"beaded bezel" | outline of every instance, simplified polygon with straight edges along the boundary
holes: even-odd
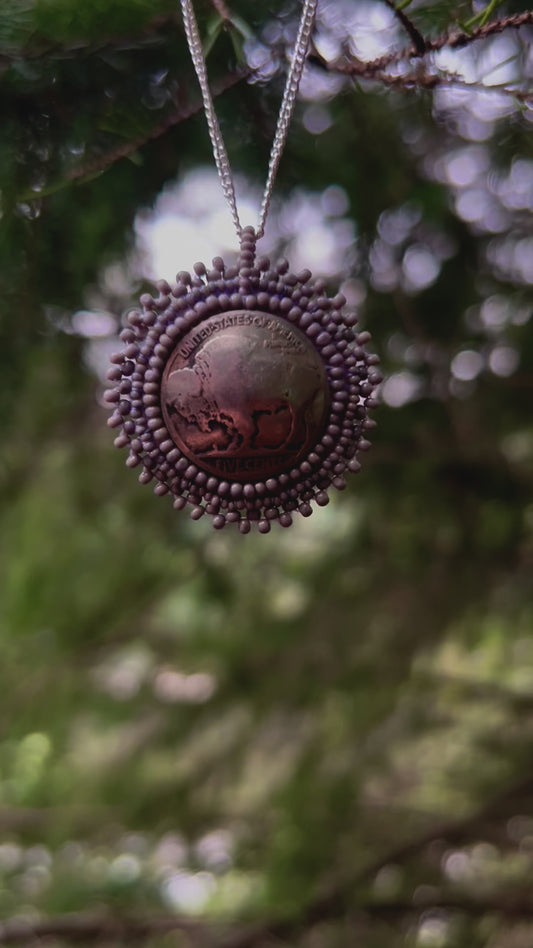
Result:
[[[107,424],[121,429],[114,443],[119,448],[129,448],[127,467],[143,466],[139,479],[143,485],[155,481],[155,495],[171,494],[177,510],[191,505],[190,517],[194,520],[209,514],[216,530],[234,522],[242,533],[248,533],[254,523],[262,534],[269,532],[273,520],[290,527],[294,511],[307,518],[313,511],[311,502],[324,507],[331,487],[341,490],[346,486],[343,475],[360,471],[359,453],[371,447],[366,435],[375,424],[367,414],[375,402],[375,387],[382,380],[375,367],[379,359],[364,349],[371,337],[368,332],[355,333],[356,315],[343,312],[346,302],[344,295],[327,296],[324,279],[313,279],[309,269],[293,275],[284,259],[272,267],[268,257],[256,258],[254,229],[244,228],[238,265],[227,267],[221,257],[215,258],[209,271],[203,263],[195,264],[193,273],[179,272],[174,286],[165,281],[157,282],[158,296],[144,294],[140,300],[142,309],[129,312],[128,325],[120,335],[125,347],[111,358],[112,366],[108,374],[111,385],[105,396],[114,410]],[[231,476],[218,477],[205,470],[176,444],[164,421],[161,400],[161,383],[165,366],[182,337],[209,317],[239,309],[282,318],[306,335],[324,365],[329,407],[321,436],[306,457],[288,471],[256,481],[231,480]]]

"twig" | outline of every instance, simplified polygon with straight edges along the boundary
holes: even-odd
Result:
[[[460,49],[475,41],[503,32],[510,28],[517,29],[525,25],[533,24],[533,10],[520,14],[511,16],[480,26],[471,33],[457,32],[431,40],[422,38],[416,29],[417,36],[412,36],[414,47],[410,50],[398,50],[374,60],[366,61],[345,54],[342,59],[331,61],[324,59],[315,48],[309,59],[311,63],[329,72],[348,75],[367,80],[373,80],[387,86],[410,91],[414,88],[418,88],[430,90],[440,86],[465,89],[471,91],[498,92],[525,103],[531,103],[533,99],[533,92],[507,86],[485,85],[481,83],[468,83],[456,76],[450,74],[425,71],[419,67],[416,71],[408,74],[391,74],[387,69],[407,59],[422,57],[445,48]],[[403,12],[394,6],[393,0],[385,0],[399,17]],[[410,20],[408,30],[414,28]]]
[[[532,102],[532,93],[507,87],[487,86],[465,83],[456,77],[418,71],[410,75],[392,75],[385,70],[389,67],[413,56],[421,57],[444,48],[461,48],[479,39],[483,39],[511,28],[517,29],[525,25],[533,24],[533,11],[527,11],[480,26],[471,33],[458,32],[431,40],[425,40],[409,21],[408,30],[416,47],[410,51],[400,50],[368,62],[363,62],[354,58],[329,63],[316,53],[310,57],[310,61],[331,72],[342,73],[364,79],[373,79],[388,86],[406,90],[417,88],[432,89],[443,85],[471,90],[497,91],[526,103]],[[101,173],[122,158],[129,156],[148,142],[161,136],[172,127],[200,111],[202,106],[198,100],[192,105],[181,106],[171,112],[146,135],[131,141],[125,142],[104,156],[95,157],[67,173],[65,180],[70,182]],[[222,81],[214,85],[213,96],[218,96],[250,76],[251,72],[239,71],[228,76]],[[41,191],[39,195],[33,194],[20,196],[20,200],[32,200],[60,189],[66,184],[64,180]],[[223,17],[229,13],[224,0],[212,0]],[[406,18],[402,11],[394,7],[392,0],[386,0],[398,16]],[[151,35],[162,21],[154,20],[150,25]]]
[[[202,105],[200,99],[195,99],[194,103],[179,107],[171,112],[146,135],[135,140],[126,142],[103,157],[97,158],[74,170],[67,175],[69,180],[73,180],[100,172],[113,164],[118,160],[131,154],[147,143],[159,137],[172,127],[202,111]],[[244,80],[248,74],[245,70],[233,73],[211,86],[214,99]]]
[[[323,59],[315,53],[310,58],[311,62],[332,73],[342,74],[365,80],[379,82],[387,86],[409,91],[417,88],[431,90],[439,86],[507,95],[525,103],[533,102],[533,92],[517,89],[507,86],[486,85],[477,82],[469,83],[454,75],[421,71],[419,68],[416,73],[397,75],[393,75],[383,70],[375,71],[373,62],[367,63],[354,58],[339,60],[331,62]]]
[[[68,183],[98,175],[109,168],[119,160],[132,154],[149,142],[158,138],[172,127],[200,112],[202,108],[201,100],[196,99],[193,105],[181,106],[171,112],[146,135],[126,142],[104,155],[92,158],[81,165],[67,172],[63,180],[42,189],[39,193],[20,194],[18,200],[36,200],[62,189]],[[237,73],[232,73],[223,80],[213,84],[212,92],[214,99],[245,79],[250,74],[243,70]]]
[[[448,37],[444,36],[432,41],[428,41],[426,47],[427,51],[437,51],[446,46],[453,48],[461,48],[468,45],[474,41],[486,39],[491,36],[501,33],[510,28],[517,29],[526,25],[533,25],[533,11],[527,11],[520,14],[511,15],[491,22],[478,27],[470,33],[461,31],[452,34]]]
[[[231,13],[224,0],[211,0],[213,6],[216,10],[219,15],[224,22],[229,22],[231,19]]]
[[[385,0],[399,18],[402,14],[420,39],[411,37],[413,44],[413,49],[397,49],[365,64],[369,71],[379,72],[410,57],[416,57],[440,50],[445,47],[455,49],[465,47],[476,41],[485,39],[510,29],[518,29],[524,26],[533,25],[533,11],[526,11],[519,14],[514,14],[479,26],[469,32],[459,30],[431,39],[424,38],[405,15],[402,10],[397,9],[391,0]],[[119,37],[93,45],[84,45],[79,43],[74,46],[40,46],[35,48],[3,49],[0,55],[0,65],[8,65],[12,62],[18,62],[22,59],[39,59],[59,53],[63,56],[67,54],[87,56],[108,49],[131,48],[132,43],[139,39],[138,34]],[[143,27],[140,34],[141,38],[164,41],[170,29],[176,29],[180,19],[174,15],[166,17],[155,17]],[[230,18],[231,14],[224,0],[210,0],[224,20]],[[424,47],[422,51],[421,40]]]
[[[75,56],[89,56],[109,50],[115,51],[122,49],[131,50],[132,43],[149,41],[164,42],[167,36],[180,28],[181,20],[177,13],[166,15],[158,15],[147,21],[137,34],[124,34],[92,44],[79,41],[65,44],[55,43],[47,43],[41,40],[27,47],[3,47],[0,53],[0,66],[6,66],[22,61],[37,61],[58,54],[63,58],[70,55]]]
[[[502,93],[525,103],[533,101],[533,93],[508,87],[488,86],[464,82],[456,77],[417,71],[416,75],[392,75],[386,71],[385,66],[393,63],[395,58],[405,58],[405,52],[365,63],[355,58],[332,62],[325,60],[316,53],[310,57],[310,61],[329,71],[380,82],[387,86],[405,90],[420,88],[430,90],[440,86]],[[106,170],[119,160],[132,154],[148,142],[161,136],[172,127],[201,111],[201,104],[198,99],[193,105],[181,106],[171,112],[145,136],[125,142],[105,155],[94,158],[67,173],[65,180],[70,182],[96,175]],[[517,28],[527,22],[533,23],[533,11],[480,27],[472,34],[456,34],[450,37],[442,37],[432,41],[425,41],[426,51],[434,51],[448,45],[455,48],[492,33],[501,32],[510,26]],[[243,70],[230,75],[213,86],[213,96],[217,97],[247,78],[251,73]],[[42,197],[64,186],[64,182],[59,182],[56,186],[52,186],[38,195]],[[32,193],[23,199],[34,199],[36,195]]]
[[[478,27],[471,32],[457,31],[432,39],[424,39],[425,46],[424,55],[438,51],[444,48],[459,49],[478,41],[503,32],[509,29],[518,29],[524,26],[533,25],[533,11],[527,11],[522,13],[509,16]],[[410,50],[402,49],[393,51],[383,56],[365,63],[369,71],[379,72],[408,58],[419,56],[419,52],[415,48]]]
[[[480,828],[487,820],[495,819],[505,822],[509,816],[509,810],[516,813],[516,808],[525,799],[529,799],[533,789],[533,775],[529,775],[523,780],[507,788],[479,809],[459,820],[436,823],[418,837],[402,843],[367,866],[358,880],[358,884],[372,880],[383,867],[392,864],[402,863],[414,856],[435,840],[442,839],[449,843],[475,838],[480,835]]]
[[[409,36],[413,44],[414,49],[418,55],[423,56],[426,50],[426,41],[422,35],[402,9],[398,8],[392,0],[385,0],[385,2],[393,12]]]
[[[458,89],[476,92],[498,93],[515,99],[526,104],[533,103],[533,91],[527,91],[505,86],[488,86],[478,83],[469,83],[462,80],[457,77],[444,74],[434,74],[422,73],[415,76],[391,76],[387,74],[380,74],[374,77],[385,85],[407,91],[411,91],[415,88],[430,90],[443,86],[453,89]]]

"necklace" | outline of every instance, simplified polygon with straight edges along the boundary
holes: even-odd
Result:
[[[267,257],[256,257],[256,243],[263,235],[277,170],[284,149],[319,0],[305,0],[277,123],[257,229],[241,226],[230,165],[211,97],[202,46],[191,0],[180,0],[186,37],[199,82],[217,170],[241,246],[237,266],[228,266],[217,256],[209,267],[197,262],[192,273],[179,271],[174,285],[159,280],[157,296],[143,294],[140,310],[131,312],[121,336],[124,348],[112,357],[106,398],[114,409],[107,424],[121,429],[114,445],[129,448],[127,467],[141,466],[140,483],[155,482],[155,495],[172,494],[176,510],[190,504],[193,521],[209,514],[216,530],[236,522],[241,533],[248,533],[254,523],[262,534],[269,532],[273,520],[290,527],[295,510],[307,518],[313,511],[311,500],[321,507],[328,503],[328,489],[345,487],[344,473],[359,471],[358,453],[370,447],[365,435],[374,425],[367,412],[375,404],[374,389],[381,379],[374,367],[379,359],[364,350],[371,334],[355,332],[356,316],[344,313],[344,295],[327,296],[324,279],[313,280],[309,269],[293,275],[284,259],[273,265]]]

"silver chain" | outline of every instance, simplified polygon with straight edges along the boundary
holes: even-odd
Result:
[[[269,160],[267,179],[261,205],[256,237],[262,238],[271,201],[275,179],[286,141],[293,112],[315,18],[318,0],[304,0],[304,4],[293,54],[288,73]],[[191,0],[180,0],[185,32],[194,67],[198,78],[216,165],[223,192],[231,211],[233,221],[239,238],[243,232],[237,208],[234,183],[229,161],[216,113],[208,82],[206,64],[196,18]]]

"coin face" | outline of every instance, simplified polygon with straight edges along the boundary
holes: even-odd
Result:
[[[190,460],[201,469],[216,476],[243,482],[261,480],[290,469],[311,452],[323,433],[329,408],[329,387],[320,355],[303,332],[284,319],[265,313],[243,310],[235,310],[207,318],[179,340],[166,365],[161,384],[161,399],[164,421],[173,441]]]

